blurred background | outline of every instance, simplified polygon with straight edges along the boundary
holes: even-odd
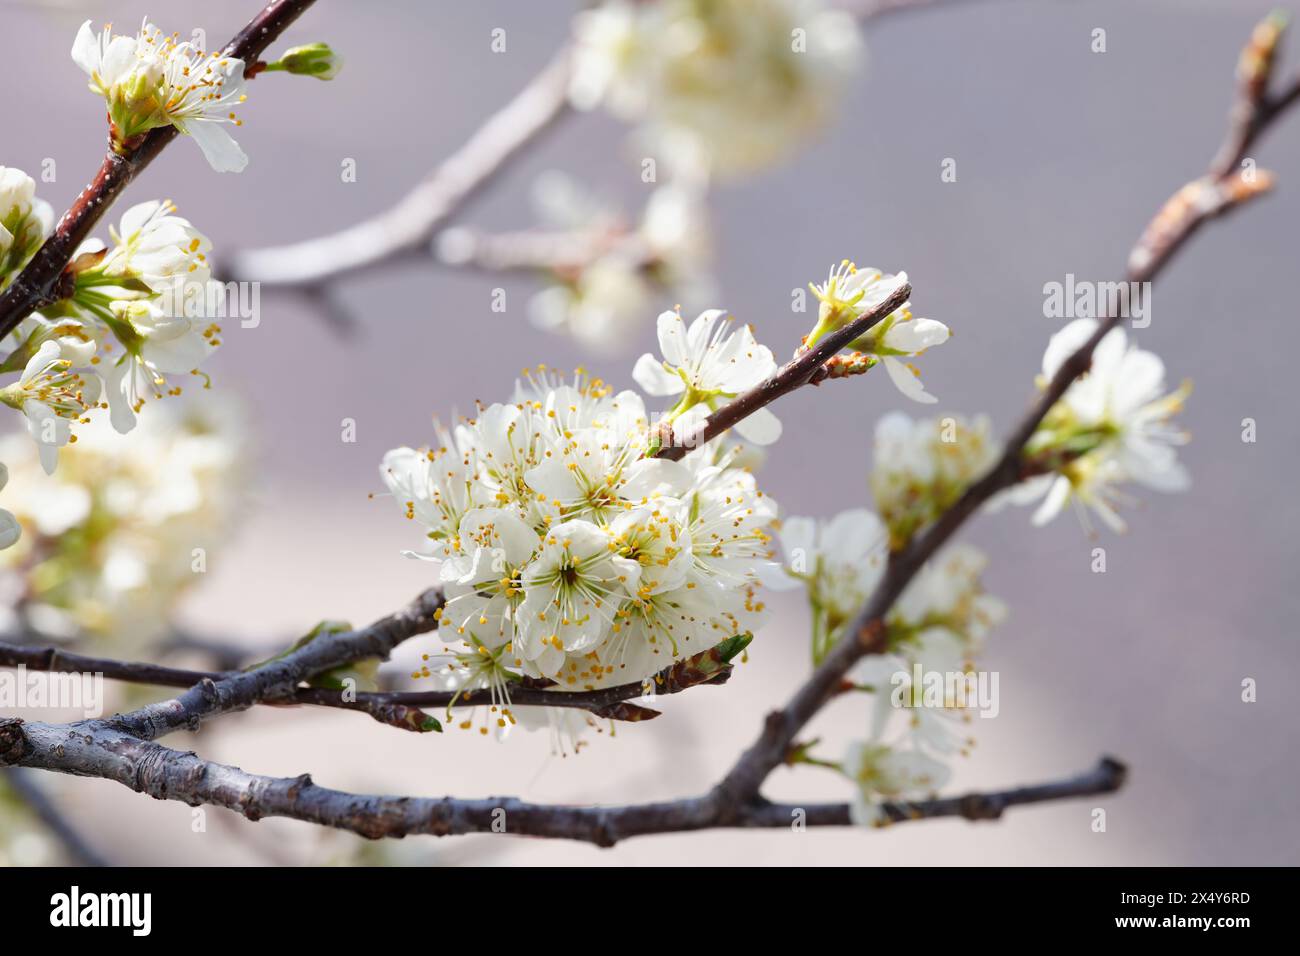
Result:
[[[1289,116],[1256,149],[1259,166],[1279,173],[1277,193],[1202,231],[1159,280],[1140,344],[1164,358],[1171,382],[1192,377],[1188,494],[1144,493],[1126,535],[1089,540],[1069,516],[1036,530],[1019,508],[978,519],[966,534],[992,557],[985,584],[1012,607],[981,662],[1001,674],[1001,714],[976,722],[977,748],[957,765],[954,793],[1073,775],[1112,753],[1132,768],[1120,795],[1015,810],[995,825],[943,820],[873,832],[717,833],[635,839],[614,849],[496,837],[418,838],[377,846],[282,819],[253,823],[210,809],[206,832],[192,833],[190,807],[153,802],[106,781],[40,779],[92,844],[113,862],[143,864],[356,862],[658,864],[1297,864],[1297,679],[1297,448],[1294,412],[1280,408],[1300,336],[1290,284],[1300,229],[1300,116]],[[1130,245],[1168,194],[1202,172],[1223,137],[1237,53],[1271,2],[1224,0],[1012,2],[952,2],[866,24],[867,59],[830,126],[785,165],[713,189],[715,297],[783,358],[811,323],[790,310],[791,294],[844,257],[912,277],[914,312],[948,323],[955,339],[921,363],[938,411],[988,412],[1001,431],[1027,406],[1045,342],[1060,322],[1043,317],[1044,283],[1120,278]],[[216,391],[239,398],[252,425],[246,498],[180,611],[186,630],[261,648],[285,644],[324,617],[366,622],[400,606],[431,582],[431,566],[401,558],[413,531],[381,489],[377,464],[387,448],[433,442],[431,419],[506,398],[521,367],[582,365],[626,387],[635,357],[654,347],[655,300],[622,354],[592,358],[569,338],[535,328],[526,317],[535,279],[476,275],[426,263],[368,273],[338,287],[356,329],[344,337],[301,298],[264,290],[259,327],[228,325],[225,345],[208,366]],[[255,82],[237,136],[252,162],[239,177],[212,174],[192,144],[176,143],[132,186],[123,203],[170,196],[222,253],[302,239],[347,226],[393,203],[545,65],[569,32],[570,3],[320,0],[280,43],[329,40],[347,60],[334,83]],[[691,795],[708,787],[808,672],[807,612],[796,592],[772,597],[773,614],[729,685],[665,699],[662,719],[596,736],[578,756],[553,756],[546,734],[516,733],[501,745],[469,733],[403,734],[357,715],[259,709],[166,742],[261,774],[311,773],[318,784],[370,792],[476,796],[511,794],[534,801],[615,802]],[[53,157],[58,177],[38,189],[61,212],[100,163],[103,110],[67,54],[83,18],[131,29],[148,12],[166,31],[206,27],[214,47],[252,16],[256,3],[2,3],[5,101],[0,162],[34,173]],[[907,403],[879,371],[853,382],[794,394],[777,409],[787,428],[759,475],[785,511],[825,516],[870,502],[865,483],[875,418]],[[625,125],[597,111],[566,118],[456,221],[489,232],[532,226],[531,190],[539,174],[558,169],[634,211],[647,194]],[[823,770],[777,771],[767,793],[790,801],[848,799],[849,786]],[[865,730],[865,708],[840,701],[815,726],[831,750]],[[40,862],[44,851],[29,841],[9,861]],[[1092,807],[1107,808],[1107,832],[1092,832]],[[1091,572],[1094,546],[1107,549],[1107,573]],[[492,29],[507,30],[507,53],[490,51]],[[1258,441],[1242,443],[1242,419],[1257,420]],[[1243,679],[1258,681],[1258,702],[1242,703]],[[940,181],[943,159],[956,159],[956,182]],[[1106,53],[1091,52],[1093,29],[1106,30]],[[411,642],[407,655],[436,647],[431,635]],[[356,182],[340,181],[344,159],[355,159]],[[356,421],[355,443],[341,440],[343,419]],[[506,311],[492,311],[495,287],[505,288]]]

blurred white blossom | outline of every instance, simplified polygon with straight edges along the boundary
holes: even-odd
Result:
[[[130,436],[120,436],[101,418],[82,429],[55,476],[44,476],[31,445],[12,435],[0,441],[0,456],[9,464],[9,479],[2,500],[24,528],[21,540],[0,555],[0,585],[10,599],[4,631],[34,630],[58,638],[90,637],[130,652],[162,635],[179,596],[198,580],[225,536],[241,502],[246,475],[243,449],[246,439],[238,415],[217,403],[177,404],[162,406]]]
[[[1126,330],[1117,327],[1105,335],[1096,347],[1089,371],[1075,381],[1049,412],[1026,447],[1025,459],[1049,470],[1007,493],[1006,500],[1022,504],[1042,500],[1033,517],[1034,524],[1046,524],[1071,502],[1086,531],[1093,529],[1086,513],[1090,509],[1111,529],[1121,533],[1126,526],[1115,505],[1130,502],[1120,486],[1133,482],[1164,493],[1186,490],[1191,478],[1177,458],[1176,447],[1187,441],[1187,435],[1168,422],[1181,409],[1191,387],[1187,384],[1166,394],[1163,362],[1154,354],[1130,344]],[[1098,327],[1094,319],[1077,319],[1051,338],[1043,358],[1042,383],[1050,381],[1066,360],[1094,334]]]
[[[646,202],[640,222],[630,227],[616,207],[602,201],[563,174],[552,173],[538,179],[534,192],[542,228],[560,231],[565,238],[578,238],[586,258],[560,265],[546,274],[547,284],[529,303],[529,315],[534,324],[550,331],[567,333],[598,354],[614,354],[624,351],[658,301],[701,301],[711,293],[713,283],[708,270],[712,252],[712,233],[702,189],[683,180],[667,183],[655,189]]]
[[[603,105],[620,118],[640,124],[651,148],[667,152],[680,166],[702,162],[709,170],[724,175],[760,169],[781,161],[836,115],[844,85],[858,64],[862,44],[854,17],[816,0],[717,0],[709,3],[681,0],[641,3],[613,0],[579,15],[575,25],[577,46],[570,98],[581,109]]]
[[[869,483],[879,512],[890,532],[891,547],[899,549],[920,529],[935,519],[955,503],[968,486],[983,475],[996,459],[996,449],[989,438],[990,424],[988,416],[978,416],[972,422],[956,416],[914,420],[902,412],[890,412],[877,422]]]

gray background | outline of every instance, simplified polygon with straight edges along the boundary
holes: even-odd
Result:
[[[1012,617],[991,639],[985,665],[1001,672],[1002,715],[977,727],[980,744],[954,780],[958,789],[1025,782],[1076,772],[1111,752],[1133,767],[1121,796],[1018,811],[998,825],[926,824],[877,833],[717,834],[637,840],[615,850],[500,840],[404,841],[401,859],[617,862],[1032,863],[1296,863],[1296,612],[1295,412],[1282,408],[1299,339],[1293,293],[1300,187],[1300,114],[1283,123],[1257,150],[1258,163],[1281,174],[1277,194],[1204,231],[1162,277],[1141,343],[1164,357],[1172,382],[1192,376],[1188,494],[1145,493],[1127,536],[1104,536],[1109,572],[1091,574],[1091,543],[1069,514],[1039,531],[1019,509],[978,520],[967,536],[992,554],[989,589],[1010,601]],[[786,167],[715,191],[720,301],[784,354],[808,323],[789,311],[790,292],[844,257],[912,276],[916,311],[952,325],[956,337],[921,362],[941,410],[989,412],[1002,430],[1024,409],[1053,320],[1043,318],[1043,283],[1064,278],[1118,279],[1130,245],[1166,195],[1204,169],[1224,130],[1237,51],[1270,2],[1129,2],[982,2],[889,18],[868,29],[869,62],[844,101],[839,122]],[[562,367],[580,363],[628,385],[632,359],[653,343],[652,313],[627,357],[594,361],[525,322],[529,280],[507,280],[507,314],[489,310],[492,280],[417,266],[358,279],[341,293],[362,324],[357,338],[342,341],[294,298],[266,295],[259,329],[232,329],[211,368],[219,388],[247,402],[258,424],[256,502],[184,612],[193,627],[265,643],[328,617],[373,618],[403,602],[428,580],[428,568],[399,558],[412,533],[390,501],[369,499],[385,449],[430,441],[429,418],[506,397],[517,369],[541,361]],[[193,143],[176,142],[130,191],[127,202],[168,195],[222,250],[287,241],[345,225],[395,200],[546,62],[566,32],[569,3],[320,2],[290,33],[289,40],[329,39],[348,59],[333,85],[270,76],[253,84],[238,135],[252,162],[240,177],[211,174]],[[578,757],[550,758],[543,733],[496,745],[459,732],[429,738],[396,733],[350,715],[248,713],[181,745],[265,773],[312,772],[319,783],[369,790],[589,801],[671,797],[704,789],[757,731],[766,706],[787,696],[807,672],[804,610],[782,600],[731,686],[671,699],[665,718],[597,741]],[[4,3],[6,109],[0,162],[34,171],[53,156],[60,176],[40,192],[61,211],[99,162],[102,111],[67,54],[83,17],[133,28],[148,5],[106,1],[66,9]],[[875,417],[906,400],[876,375],[792,396],[777,409],[788,427],[760,479],[786,510],[823,515],[863,503]],[[301,824],[228,820],[192,835],[188,808],[145,801],[107,782],[69,781],[65,797],[103,845],[134,862],[256,861],[244,836],[285,860],[324,859],[344,846]],[[528,189],[538,172],[562,168],[637,208],[645,190],[619,124],[597,114],[563,124],[462,219],[488,229],[529,225]],[[215,46],[251,15],[254,4],[172,2],[151,11],[165,30],[205,26]],[[815,769],[774,775],[769,793],[792,799],[843,799],[847,788]],[[817,726],[832,742],[864,730],[863,708],[840,703]],[[506,27],[509,53],[489,53],[489,31]],[[1109,808],[1107,833],[1090,832],[1092,806]],[[1108,52],[1089,52],[1092,28],[1108,30]],[[342,158],[356,158],[358,183],[340,183]],[[940,183],[942,158],[957,159],[958,182]],[[1259,681],[1259,702],[1240,702],[1244,677]],[[1258,443],[1239,440],[1244,417],[1258,420]],[[342,418],[358,421],[358,442],[340,442]]]

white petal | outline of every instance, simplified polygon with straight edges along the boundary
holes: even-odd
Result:
[[[1039,508],[1035,512],[1032,518],[1032,523],[1037,526],[1041,526],[1051,521],[1063,508],[1071,493],[1071,483],[1066,477],[1057,477]]]
[[[887,373],[897,388],[907,397],[920,403],[929,404],[937,402],[937,398],[927,392],[924,388],[918,375],[914,373],[909,366],[893,356],[884,356],[882,360]]]
[[[1135,410],[1157,398],[1162,389],[1164,377],[1164,364],[1158,356],[1151,352],[1134,348],[1128,352],[1120,362],[1111,397],[1113,413],[1122,420]]]
[[[759,408],[736,424],[735,429],[742,437],[756,445],[766,445],[774,443],[780,438],[782,431],[781,422],[772,412],[765,408]]]
[[[87,20],[81,26],[76,36],[71,52],[72,60],[85,72],[90,76],[98,71],[100,66],[100,55],[99,40],[91,27],[91,21]]]
[[[655,396],[668,396],[684,391],[685,385],[681,377],[666,370],[661,362],[651,353],[645,353],[637,360],[632,373],[635,381],[647,394]]]
[[[13,514],[6,510],[0,509],[0,550],[7,549],[16,543],[21,535],[21,526]]]
[[[883,343],[887,348],[910,354],[917,354],[927,348],[941,344],[951,336],[947,326],[935,320],[918,318],[910,321],[895,323],[884,336]]]
[[[670,364],[680,366],[686,365],[688,360],[687,341],[687,330],[684,322],[679,314],[673,311],[665,311],[659,315],[657,322],[657,330],[660,349],[664,359]]]
[[[1048,380],[1052,379],[1066,359],[1080,348],[1097,329],[1097,322],[1092,319],[1078,319],[1069,323],[1051,337],[1043,356],[1042,373]]]
[[[199,120],[186,124],[185,131],[195,139],[214,171],[221,172],[240,172],[247,166],[248,158],[221,122]]]

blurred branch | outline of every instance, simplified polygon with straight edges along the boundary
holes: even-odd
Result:
[[[863,21],[878,19],[887,15],[918,10],[937,6],[954,4],[959,0],[849,0],[839,7]]]
[[[431,258],[445,265],[482,268],[495,271],[552,267],[554,261],[579,266],[592,260],[592,248],[574,249],[574,236],[538,234],[513,236],[511,244],[480,242],[463,254],[447,255],[437,247],[436,234],[521,153],[571,111],[568,100],[571,51],[567,46],[509,103],[485,122],[458,151],[439,165],[392,208],[354,226],[324,236],[282,246],[238,251],[216,269],[223,281],[255,281],[304,293],[346,333],[355,323],[322,293],[340,278],[393,263]],[[942,0],[872,0],[846,8],[864,20],[911,8],[930,5]],[[543,244],[548,239],[563,240],[559,250],[547,250]]]
[[[33,772],[19,767],[0,767],[0,786],[6,786],[30,808],[50,832],[60,841],[72,862],[80,866],[97,867],[109,866],[109,862],[87,843],[75,826],[69,821],[53,800],[35,780]]]
[[[568,112],[567,92],[571,53],[566,47],[506,106],[488,119],[457,152],[450,156],[391,209],[340,232],[286,246],[236,252],[218,271],[225,280],[262,282],[265,286],[308,288],[328,284],[345,275],[365,271],[388,262],[426,256],[436,231],[499,175],[512,159]]]
[[[655,254],[635,231],[586,230],[564,231],[528,230],[495,234],[478,232],[463,228],[453,228],[440,234],[430,250],[436,261],[443,266],[493,273],[526,272],[542,272],[578,276],[590,265],[606,255],[614,254],[640,267],[649,267],[656,262]]]
[[[110,147],[97,174],[58,222],[54,231],[23,270],[0,296],[0,339],[8,334],[33,311],[47,305],[75,251],[124,190],[178,134],[174,127],[168,126],[150,131],[138,145],[119,154]],[[246,75],[261,53],[312,4],[315,0],[272,0],[221,50],[224,55],[243,60],[246,65]]]

